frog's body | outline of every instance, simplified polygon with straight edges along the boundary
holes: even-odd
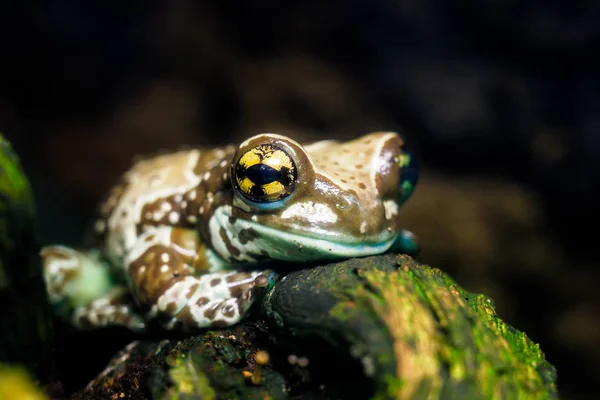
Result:
[[[274,274],[256,268],[263,261],[307,261],[345,258],[383,253],[396,243],[414,245],[408,232],[400,231],[397,215],[399,206],[410,196],[417,177],[410,155],[404,151],[401,137],[394,132],[376,132],[350,142],[322,141],[303,147],[289,138],[273,134],[258,135],[239,145],[209,150],[190,149],[140,160],[127,172],[102,205],[95,227],[96,250],[82,252],[63,246],[48,246],[41,251],[51,300],[80,327],[124,325],[132,329],[144,329],[147,319],[158,319],[168,328],[192,329],[213,326],[227,326],[239,321],[252,303],[256,289],[271,284]]]

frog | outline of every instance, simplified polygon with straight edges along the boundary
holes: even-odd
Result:
[[[404,138],[397,132],[375,131],[348,141],[322,140],[303,145],[288,136],[275,133],[256,134],[237,145],[227,145],[215,148],[187,148],[139,158],[119,179],[99,206],[90,237],[81,248],[52,243],[42,248],[40,254],[48,295],[58,315],[79,329],[94,329],[115,326],[142,332],[155,323],[168,330],[192,331],[236,325],[246,316],[255,300],[271,288],[282,275],[274,266],[338,260],[381,254],[391,251],[415,255],[420,249],[413,233],[401,227],[398,210],[412,196],[419,177],[415,156],[406,148]]]

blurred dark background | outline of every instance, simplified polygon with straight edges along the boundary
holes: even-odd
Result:
[[[329,138],[349,139],[377,129],[401,131],[420,157],[423,170],[420,186],[403,211],[407,227],[417,233],[424,249],[419,258],[451,274],[462,286],[495,298],[500,316],[538,342],[558,371],[560,393],[564,399],[593,399],[592,388],[600,378],[600,274],[597,248],[600,192],[594,187],[600,175],[600,79],[597,55],[600,45],[600,3],[591,1],[394,0],[348,1],[193,1],[189,0],[115,2],[59,0],[3,3],[0,7],[0,130],[14,143],[36,192],[43,243],[77,244],[96,204],[135,155],[187,144],[209,146],[233,142],[262,131],[277,131],[304,141]]]

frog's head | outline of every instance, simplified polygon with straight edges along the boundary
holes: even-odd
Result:
[[[274,134],[263,134],[252,137],[241,144],[232,160],[231,175],[233,199],[231,204],[217,208],[211,222],[211,231],[220,235],[213,242],[215,249],[223,255],[237,253],[233,258],[240,261],[254,261],[262,258],[295,261],[341,258],[381,253],[387,250],[397,237],[399,226],[397,218],[399,208],[412,194],[418,175],[413,157],[405,150],[402,138],[394,132],[376,132],[349,142],[322,141],[304,147],[287,137]]]

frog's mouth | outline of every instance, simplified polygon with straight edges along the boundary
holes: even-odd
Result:
[[[239,218],[232,220],[230,205],[217,208],[209,223],[213,248],[227,260],[232,257],[238,261],[253,262],[266,258],[270,259],[297,262],[304,261],[331,260],[365,256],[384,253],[393,245],[397,235],[388,233],[379,240],[367,242],[361,241],[352,242],[344,241],[337,241],[332,238],[325,239],[305,234],[284,231],[265,226],[256,222]]]

